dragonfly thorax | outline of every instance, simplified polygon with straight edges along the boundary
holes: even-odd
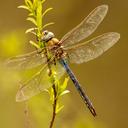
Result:
[[[59,40],[56,38],[55,37],[53,33],[49,31],[45,30],[44,32],[43,30],[42,37],[42,41],[45,42],[47,47],[49,51],[50,52],[58,59],[59,59],[66,56],[66,54],[63,49]]]
[[[66,53],[64,51],[62,46],[61,45],[60,41],[56,38],[53,38],[47,42],[47,46],[50,52],[52,52],[52,54],[54,54],[57,59],[63,58],[66,57]]]
[[[53,38],[47,42],[49,47],[52,46],[58,46],[59,44],[59,40],[57,38]]]

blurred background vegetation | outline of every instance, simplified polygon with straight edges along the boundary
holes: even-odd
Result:
[[[54,21],[55,25],[49,27],[48,29],[54,32],[59,39],[66,33],[75,26],[97,6],[103,4],[109,4],[109,11],[107,16],[104,21],[97,30],[91,37],[97,36],[105,32],[114,31],[121,33],[121,39],[115,46],[102,56],[95,60],[90,62],[79,65],[71,65],[72,69],[86,90],[87,93],[93,102],[98,114],[97,118],[93,118],[87,109],[73,86],[72,82],[70,80],[68,88],[71,92],[62,99],[62,103],[66,106],[57,117],[55,124],[56,128],[128,128],[128,104],[127,100],[128,96],[128,67],[127,69],[128,63],[128,41],[127,37],[128,31],[128,1],[126,0],[95,0],[61,0],[47,0],[44,8],[51,7],[55,9],[45,17],[45,22]],[[16,93],[19,87],[20,74],[17,72],[8,70],[1,65],[0,68],[0,128],[22,128],[29,125],[33,128],[46,128],[48,127],[52,112],[52,107],[49,101],[48,95],[44,93],[34,97],[29,101],[28,110],[28,116],[25,116],[24,112],[26,109],[25,103],[15,103],[15,97]],[[25,35],[24,31],[32,25],[25,20],[27,16],[27,12],[21,9],[17,9],[17,6],[23,4],[24,0],[7,0],[5,1],[1,1],[0,8],[0,57],[2,62],[7,58],[15,55],[28,52],[34,50],[34,49],[28,42],[31,37],[30,35]]]

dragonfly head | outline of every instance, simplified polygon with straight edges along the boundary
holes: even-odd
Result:
[[[51,32],[47,30],[46,30],[42,32],[42,36],[41,40],[45,42],[47,42],[53,38],[55,37],[54,33]]]

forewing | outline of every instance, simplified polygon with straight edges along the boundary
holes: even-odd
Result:
[[[76,43],[86,38],[94,32],[98,26],[102,21],[106,15],[108,10],[108,6],[106,5],[102,5],[100,6],[99,6],[92,11],[81,23],[72,30],[65,35],[60,42],[61,42],[64,47],[66,47]]]
[[[89,61],[99,56],[109,49],[110,48],[119,40],[120,36],[120,34],[119,33],[111,32],[110,33],[106,33],[89,41],[84,43],[73,46],[67,49],[66,49],[68,53],[70,60],[72,63],[76,63],[78,64]]]
[[[16,56],[11,58],[6,61],[6,66],[13,69],[21,69],[19,70],[25,69],[29,69],[40,65],[45,63],[46,61],[46,59],[44,55],[44,51],[42,50],[38,51],[35,51],[30,53],[24,54],[26,55],[22,55]]]
[[[46,65],[38,72],[29,80],[23,83],[21,83],[21,87],[17,93],[16,97],[16,101],[19,102],[27,100],[34,96],[43,91],[53,85],[51,84],[50,79],[48,75],[48,66]],[[52,69],[56,72],[56,76],[58,80],[59,79],[61,78],[65,71],[63,67],[58,63],[56,65],[52,65]]]

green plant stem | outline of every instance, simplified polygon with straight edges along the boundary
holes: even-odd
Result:
[[[52,87],[54,94],[53,108],[53,112],[52,117],[49,128],[52,128],[55,120],[56,114],[57,100],[57,93],[56,89],[55,82],[53,82],[53,86]],[[48,55],[48,51],[44,42],[45,53],[47,53],[45,55],[47,59],[49,72],[49,77],[52,77],[52,68],[50,62],[49,64],[49,59],[50,59]],[[54,79],[54,81],[55,81],[55,80]]]
[[[36,27],[34,28],[30,28],[25,32],[27,33],[31,33],[35,35],[36,35],[36,37],[38,44],[34,43],[36,42],[30,41],[30,43],[38,49],[39,48],[44,48],[45,50],[45,54],[44,54],[47,60],[48,67],[49,73],[49,78],[52,78],[53,81],[50,83],[52,83],[53,99],[52,101],[53,109],[52,120],[51,118],[50,127],[48,128],[53,128],[53,124],[54,124],[57,111],[58,103],[57,104],[58,98],[58,92],[55,82],[56,78],[54,78],[53,70],[52,69],[51,62],[49,62],[50,58],[48,50],[46,46],[46,42],[42,42],[41,40],[42,36],[42,30],[46,27],[50,25],[55,24],[53,22],[43,25],[43,20],[45,15],[51,10],[53,9],[51,8],[46,9],[42,14],[42,9],[43,3],[47,0],[25,0],[25,5],[19,6],[19,8],[21,8],[25,9],[29,11],[29,15],[27,19],[29,21],[33,23]],[[26,116],[28,115],[27,111],[25,112]]]
[[[57,100],[57,94],[55,85],[54,83],[52,87],[54,92],[54,97],[53,110],[52,119],[50,123],[50,127],[48,128],[52,128],[55,120],[56,114]]]

